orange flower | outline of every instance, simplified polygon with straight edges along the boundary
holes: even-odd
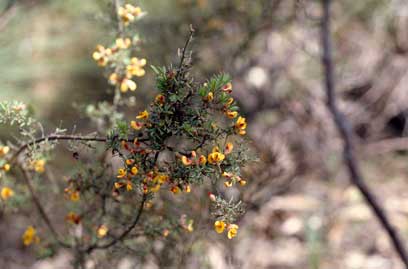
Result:
[[[131,121],[131,124],[130,124],[133,129],[138,130],[142,129],[144,124],[136,121]]]
[[[226,85],[222,87],[222,91],[226,92],[227,93],[231,93],[232,91],[232,83],[230,83],[226,84]]]
[[[118,172],[117,178],[122,178],[126,177],[127,173],[125,169],[123,168],[119,168],[117,174]]]
[[[202,154],[199,158],[199,164],[201,165],[205,165],[207,161],[206,157],[203,155]]]
[[[163,105],[165,101],[165,97],[161,94],[158,94],[155,98],[155,102],[161,105]]]
[[[226,114],[228,118],[233,119],[237,117],[238,116],[238,112],[234,111],[229,111],[229,110],[224,113]]]
[[[246,129],[247,126],[246,119],[240,116],[237,120],[235,124],[235,128],[237,133],[241,135],[245,135],[246,133],[245,129]]]
[[[188,166],[192,164],[192,160],[191,160],[185,156],[183,155],[181,158],[181,160],[183,164],[183,165]]]
[[[139,113],[137,117],[136,115],[136,119],[147,119],[149,116],[149,112],[148,114],[147,110],[143,110],[145,111]]]
[[[226,144],[224,154],[227,155],[231,153],[233,149],[233,147],[234,147],[232,143],[231,144],[230,142]]]
[[[81,219],[81,217],[73,212],[69,212],[66,217],[65,219],[69,222],[73,224],[79,225],[78,224],[80,223]]]

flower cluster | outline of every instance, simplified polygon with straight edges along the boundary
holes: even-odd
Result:
[[[227,229],[227,236],[230,240],[231,239],[237,236],[238,231],[239,227],[237,224],[227,224],[223,221],[221,220],[217,220],[214,224],[214,228],[217,233],[223,233],[226,227]]]
[[[25,231],[22,237],[23,243],[26,246],[28,246],[34,243],[38,244],[40,242],[40,238],[38,237],[37,232],[35,228],[31,226],[28,226],[28,227]]]
[[[92,55],[93,59],[97,62],[99,66],[106,68],[109,83],[117,87],[118,90],[123,93],[136,90],[137,86],[136,82],[132,78],[145,76],[145,72],[144,68],[147,62],[145,58],[131,57],[132,51],[139,41],[137,36],[131,37],[124,37],[127,35],[127,31],[123,31],[122,36],[117,38],[112,46],[107,48],[101,45],[97,45],[96,49]],[[120,19],[124,26],[128,26],[132,22],[139,18],[143,14],[141,8],[128,4],[118,8],[117,12]]]

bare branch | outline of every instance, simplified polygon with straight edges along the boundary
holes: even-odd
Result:
[[[364,181],[355,153],[353,142],[353,136],[352,131],[348,122],[344,115],[339,111],[336,102],[334,78],[334,69],[332,57],[332,52],[330,32],[330,10],[331,0],[322,0],[323,12],[323,17],[321,23],[321,32],[322,62],[325,79],[325,87],[327,95],[327,106],[330,111],[343,141],[344,145],[343,155],[345,163],[349,171],[351,181],[360,191],[380,223],[389,236],[391,242],[405,266],[408,269],[408,256],[403,243],[397,232],[390,222],[384,210],[380,205],[371,191]]]

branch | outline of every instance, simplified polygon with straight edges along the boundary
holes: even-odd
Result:
[[[384,210],[380,205],[371,191],[364,181],[355,153],[352,141],[352,131],[348,122],[344,115],[339,111],[336,102],[334,79],[334,69],[331,50],[330,23],[330,8],[331,0],[322,0],[323,10],[323,17],[321,23],[321,29],[322,63],[324,69],[325,83],[325,87],[327,95],[327,105],[340,134],[344,144],[344,149],[343,153],[344,161],[349,171],[351,181],[360,191],[380,223],[388,235],[391,242],[404,265],[408,269],[408,256],[402,241],[397,232],[391,224]]]
[[[23,174],[23,178],[25,183],[27,186],[34,204],[39,212],[41,217],[46,224],[47,226],[54,238],[58,243],[60,245],[65,248],[72,248],[72,246],[60,240],[59,236],[54,227],[41,203],[39,199],[36,195],[33,187],[31,184],[30,178],[29,174],[27,170],[20,166],[19,167]]]
[[[114,238],[111,242],[104,244],[100,245],[94,244],[90,246],[86,249],[86,251],[89,255],[94,249],[106,249],[112,246],[121,241],[135,228],[138,223],[143,211],[147,196],[144,194],[136,215],[135,218],[131,224],[118,236]]]

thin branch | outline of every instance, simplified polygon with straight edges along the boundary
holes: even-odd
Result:
[[[89,246],[86,250],[87,253],[91,253],[94,249],[106,249],[112,246],[121,241],[135,228],[138,223],[143,211],[145,203],[147,198],[146,194],[144,194],[136,215],[135,218],[129,226],[118,236],[114,238],[111,242],[104,244],[99,245],[95,244]]]
[[[27,186],[34,204],[39,212],[41,217],[46,224],[47,226],[54,238],[58,243],[60,245],[65,248],[72,248],[72,246],[60,240],[59,236],[54,227],[39,199],[35,193],[35,192],[30,180],[30,176],[27,170],[20,166],[19,167],[23,174],[23,178],[26,185]]]
[[[388,235],[391,242],[404,265],[408,269],[408,256],[402,240],[390,222],[384,210],[376,199],[374,195],[364,181],[357,159],[355,155],[355,151],[353,146],[352,131],[348,122],[344,115],[339,110],[336,104],[334,77],[334,67],[332,57],[332,52],[330,32],[330,10],[331,0],[322,0],[323,12],[323,16],[321,24],[321,44],[323,52],[322,53],[322,64],[324,69],[325,83],[325,87],[327,95],[327,105],[340,134],[344,144],[344,149],[343,153],[344,161],[349,171],[351,181],[360,191],[368,204]]]

